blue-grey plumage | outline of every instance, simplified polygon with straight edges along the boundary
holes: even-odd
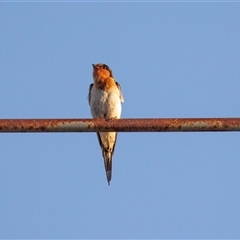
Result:
[[[99,63],[99,64],[93,65],[93,75],[94,83],[90,85],[89,90],[88,98],[92,116],[94,118],[117,119],[121,116],[123,98],[120,85],[114,80],[111,69],[107,65]],[[100,146],[102,150],[102,154],[104,159],[104,162],[108,184],[110,184],[112,173],[112,159],[114,152],[117,136],[117,132],[98,132],[97,135]]]

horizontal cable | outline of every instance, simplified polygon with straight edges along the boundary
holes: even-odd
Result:
[[[0,133],[15,132],[109,132],[113,131],[122,132],[181,132],[226,131],[240,131],[240,118],[154,118],[144,118],[142,119],[114,119],[110,120],[100,119],[0,119]]]

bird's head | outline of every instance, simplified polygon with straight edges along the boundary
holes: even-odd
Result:
[[[108,65],[100,63],[96,64],[92,64],[93,68],[93,76],[95,80],[96,76],[98,78],[104,78],[113,77],[112,72],[112,71],[109,67]]]

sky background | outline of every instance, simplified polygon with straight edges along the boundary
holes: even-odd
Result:
[[[157,3],[93,3],[8,3],[0,2],[0,118],[91,118],[87,98],[89,86],[92,82],[92,63],[105,63],[111,67],[115,78],[121,85],[124,98],[122,118],[240,117],[240,3],[234,3],[165,2]],[[240,157],[239,132],[214,133],[205,132],[201,133],[119,133],[113,161],[113,175],[110,188],[107,183],[101,152],[95,133],[0,133],[0,238],[240,238]]]

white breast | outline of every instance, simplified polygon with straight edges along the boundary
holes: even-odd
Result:
[[[93,85],[91,92],[91,99],[90,103],[91,111],[93,118],[120,118],[121,112],[121,106],[120,93],[118,88],[114,88],[107,92],[96,88]]]

